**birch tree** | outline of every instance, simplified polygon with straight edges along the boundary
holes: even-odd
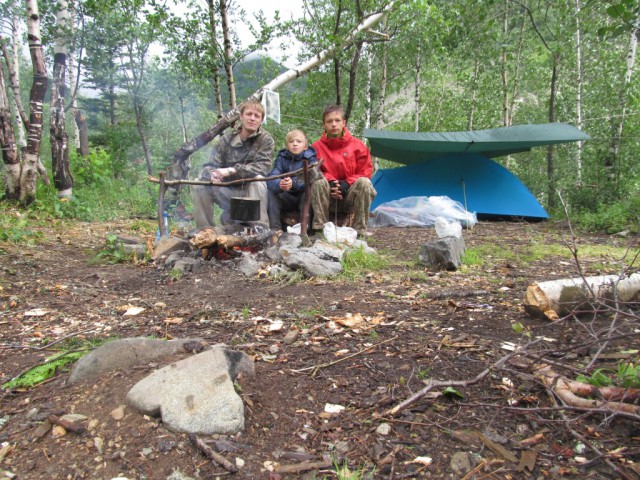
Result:
[[[69,136],[66,131],[65,118],[65,107],[66,77],[68,49],[68,38],[70,30],[70,19],[67,0],[58,0],[58,12],[56,16],[56,24],[57,28],[54,55],[53,79],[51,91],[50,110],[50,139],[52,155],[52,171],[55,185],[59,198],[71,198],[72,194],[73,181],[69,161]]]
[[[39,174],[46,178],[46,172],[40,161],[40,154],[43,126],[43,105],[47,88],[48,80],[43,46],[41,42],[40,25],[40,19],[37,0],[27,0],[27,22],[28,40],[33,70],[33,80],[30,93],[29,110],[29,122],[27,130],[27,144],[22,151],[22,163],[19,186],[19,200],[25,205],[31,204],[35,198],[36,182]]]

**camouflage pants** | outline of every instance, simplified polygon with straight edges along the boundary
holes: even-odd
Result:
[[[336,212],[353,212],[353,228],[360,233],[366,232],[370,206],[377,193],[369,179],[365,177],[361,177],[352,184],[347,192],[346,198],[342,200],[336,200],[330,197],[330,186],[328,181],[324,177],[312,183],[311,188],[311,204],[314,214],[312,228],[316,230],[321,230],[326,222],[330,222],[330,213]]]

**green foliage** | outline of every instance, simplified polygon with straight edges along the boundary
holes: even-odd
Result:
[[[133,255],[129,253],[126,253],[122,242],[118,239],[117,235],[109,234],[106,239],[106,247],[97,253],[93,259],[92,263],[103,263],[114,264],[132,261]]]
[[[336,461],[334,464],[336,472],[335,473],[337,480],[361,480],[370,479],[374,478],[375,471],[375,467],[369,471],[366,467],[359,467],[352,471],[349,468],[347,461],[345,460],[341,466]]]
[[[446,395],[452,397],[464,398],[464,395],[460,392],[452,387],[446,387],[442,392],[443,395]]]
[[[170,280],[175,282],[176,281],[180,280],[183,276],[183,271],[178,269],[174,268],[168,274]]]
[[[582,211],[575,216],[575,221],[580,227],[590,231],[603,231],[609,233],[616,233],[624,230],[628,230],[633,233],[637,233],[640,221],[640,198],[636,195],[631,195],[625,199],[606,205],[601,205],[594,211]]]
[[[33,245],[42,235],[38,232],[31,230],[28,226],[28,220],[26,216],[13,217],[4,212],[0,217],[0,242],[7,242],[17,244],[22,244]]]
[[[31,388],[54,376],[59,370],[69,365],[74,363],[88,353],[88,349],[84,351],[75,351],[65,352],[59,355],[53,357],[47,358],[43,364],[34,367],[9,381],[2,384],[2,389],[25,388]]]
[[[618,365],[617,370],[602,368],[595,370],[589,377],[581,374],[576,377],[577,381],[600,387],[603,386],[614,386],[626,388],[640,388],[640,364],[636,365],[632,363],[623,363]]]
[[[373,271],[377,271],[385,269],[388,265],[389,261],[378,253],[367,253],[363,247],[359,247],[347,251],[342,261],[343,271],[341,275],[346,278],[352,280]]]

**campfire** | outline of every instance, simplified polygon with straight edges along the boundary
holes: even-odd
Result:
[[[234,231],[230,233],[223,227],[207,227],[194,234],[190,241],[193,246],[201,250],[202,258],[207,261],[212,259],[225,260],[232,259],[241,256],[243,252],[255,253],[277,242],[278,237],[269,230],[258,227],[254,228],[248,227],[244,227],[239,231]]]

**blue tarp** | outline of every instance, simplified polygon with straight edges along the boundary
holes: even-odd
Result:
[[[494,216],[522,217],[544,219],[550,217],[536,199],[518,178],[496,162],[479,154],[452,153],[423,162],[392,169],[379,170],[372,179],[374,186],[378,193],[371,207],[373,209],[382,203],[401,198],[415,196],[446,196],[461,203],[468,211],[476,213],[479,217]]]
[[[372,155],[406,165],[399,168],[378,171],[372,179],[378,194],[372,205],[372,209],[384,202],[414,196],[446,196],[461,203],[470,211],[482,217],[493,216],[522,217],[536,219],[548,219],[548,214],[518,178],[490,158],[527,151],[534,147],[588,140],[589,136],[571,125],[560,123],[521,125],[494,129],[464,132],[405,132],[365,129],[364,134],[369,141]]]

